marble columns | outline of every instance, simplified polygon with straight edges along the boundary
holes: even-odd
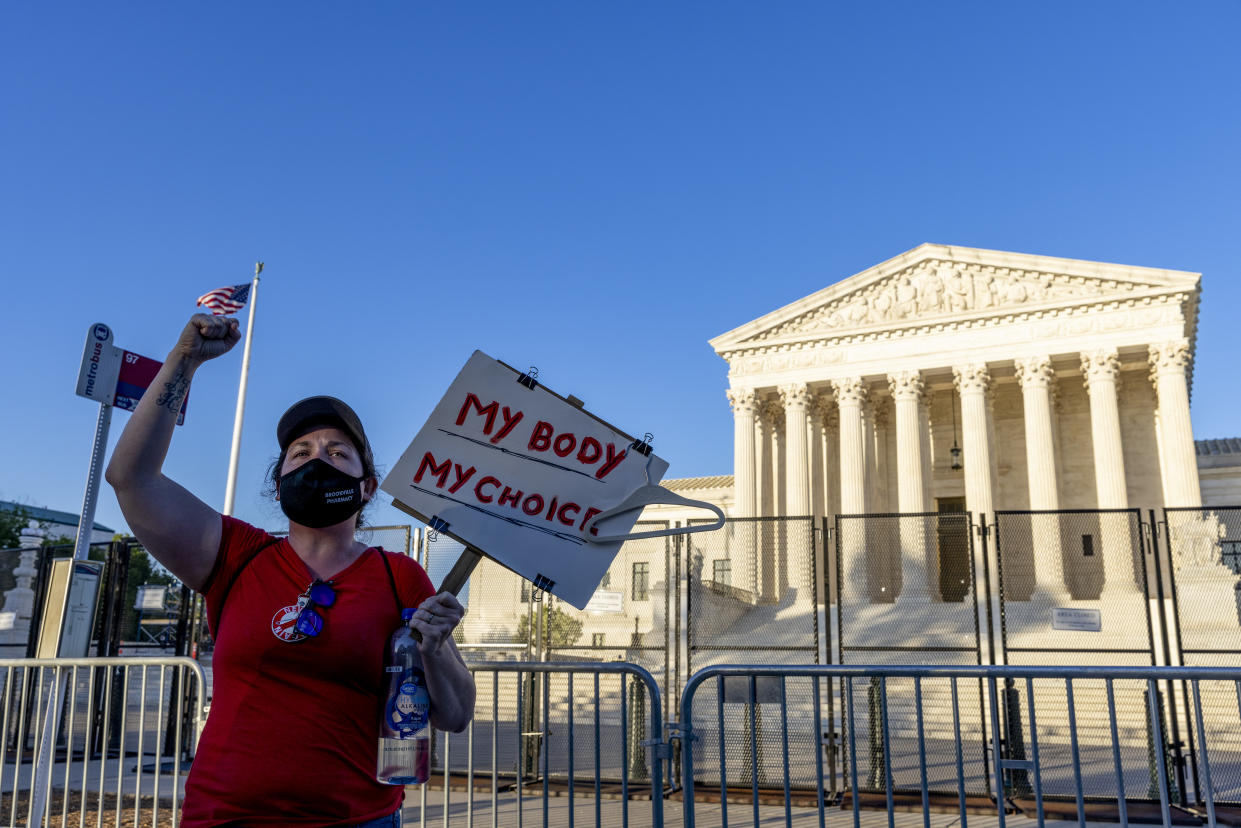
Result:
[[[920,405],[924,390],[924,384],[919,371],[904,371],[889,376],[889,387],[895,404],[897,451],[898,511],[902,513],[913,513],[926,511],[922,440]]]
[[[812,515],[808,437],[810,393],[805,383],[780,386],[779,392],[783,405],[785,421],[786,486],[787,500],[784,514],[799,517]]]
[[[1096,504],[1099,509],[1128,509],[1128,499],[1118,406],[1117,384],[1120,370],[1119,358],[1115,349],[1103,349],[1081,354],[1082,373],[1090,402],[1091,433],[1097,496]],[[1108,590],[1131,591],[1136,589],[1127,520],[1115,515],[1100,515],[1105,586]]]
[[[757,479],[756,475],[757,467],[755,421],[758,405],[758,398],[754,389],[730,389],[727,394],[734,416],[734,517],[754,517],[757,513]]]
[[[1016,359],[1016,376],[1022,391],[1028,479],[1029,509],[1036,511],[1058,510],[1060,506],[1054,433],[1052,415],[1052,395],[1056,375],[1048,355]],[[1060,515],[1034,515],[1031,522],[1032,532],[1033,569],[1030,580],[1040,587],[1058,597],[1064,592]]]
[[[841,481],[841,514],[863,514],[866,510],[866,496],[864,431],[862,407],[867,398],[867,386],[860,377],[833,380],[838,405],[840,434],[839,445]]]
[[[989,403],[987,397],[991,382],[990,374],[985,364],[974,364],[953,368],[954,384],[960,397],[962,420],[962,444],[967,509],[979,523],[990,520],[994,510],[994,481],[992,477],[992,453]]]
[[[756,423],[759,401],[755,389],[740,388],[728,390],[727,395],[734,414],[734,504],[732,518],[755,518],[758,513],[757,493],[758,489]],[[756,595],[758,591],[758,542],[757,523],[752,520],[740,520],[733,525],[733,548],[731,553],[732,565],[742,571],[734,573],[735,583],[751,590]]]
[[[897,469],[898,511],[904,515],[927,512],[925,454],[922,404],[926,387],[919,371],[911,370],[889,375],[889,388],[895,405]],[[909,597],[908,592],[918,581],[907,568],[922,565],[926,589],[935,600],[939,600],[938,556],[931,541],[932,522],[924,517],[901,517],[900,521],[902,585],[901,597]]]
[[[1171,507],[1201,507],[1202,501],[1190,416],[1187,370],[1191,360],[1188,340],[1182,340],[1150,345],[1149,350],[1151,376],[1156,388],[1161,436],[1165,505]]]
[[[1054,510],[1060,508],[1052,424],[1051,390],[1055,377],[1050,358],[1046,355],[1016,360],[1016,375],[1022,391],[1028,477],[1029,507],[1033,510]]]
[[[1119,358],[1114,348],[1081,354],[1082,373],[1090,401],[1091,430],[1097,494],[1097,507],[1101,509],[1126,509],[1128,505],[1117,396],[1117,381],[1119,373]]]
[[[837,402],[839,427],[840,515],[855,515],[865,513],[867,504],[866,454],[863,406],[867,398],[867,386],[860,377],[832,380]],[[890,593],[883,593],[873,561],[865,559],[866,539],[866,520],[852,519],[839,522],[838,546],[843,577],[840,587],[841,592],[855,600],[863,593],[862,584],[871,601],[890,599]]]
[[[760,483],[759,514],[766,517],[787,515],[784,495],[786,491],[785,469],[788,463],[783,408],[778,398],[767,398],[760,407],[758,422],[760,435],[759,479]],[[786,527],[784,521],[760,521],[758,525],[759,551],[756,563],[759,583],[756,593],[763,602],[770,602],[778,599],[787,585],[787,545],[784,541]]]

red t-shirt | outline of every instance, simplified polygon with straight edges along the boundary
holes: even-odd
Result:
[[[384,684],[383,664],[388,637],[402,622],[379,549],[371,547],[331,579],[337,597],[333,606],[316,609],[325,621],[318,637],[284,641],[277,632],[287,632],[295,616],[297,600],[314,578],[285,538],[266,548],[246,564],[254,550],[273,539],[267,532],[225,516],[218,559],[203,590],[215,644],[211,709],[186,785],[181,824],[189,828],[231,825],[292,825],[323,828],[359,823],[393,813],[403,802],[403,787],[382,785],[375,780],[378,730]],[[399,554],[387,554],[403,607],[416,607],[435,591],[419,563]]]

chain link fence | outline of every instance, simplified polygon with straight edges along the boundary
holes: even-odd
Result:
[[[820,664],[821,643],[826,637],[818,592],[822,580],[814,518],[730,518],[718,531],[683,535],[686,573],[686,676],[710,666],[725,664]],[[752,695],[744,682],[729,681],[715,689],[722,694],[718,717],[695,725],[706,749],[734,758],[707,779],[697,767],[700,782],[711,785],[765,785],[772,765],[786,762],[794,779],[806,781],[815,773],[818,740],[796,737],[786,744],[781,730],[788,719],[806,723],[814,720],[816,713],[810,694],[793,696],[782,717],[778,687],[763,680]],[[738,769],[729,777],[729,767]]]
[[[997,511],[994,535],[998,565],[1002,664],[1069,666],[1115,665],[1148,666],[1156,664],[1156,619],[1152,616],[1153,554],[1139,510]],[[1133,799],[1154,799],[1157,795],[1156,751],[1164,751],[1171,795],[1180,797],[1186,782],[1172,771],[1183,767],[1177,748],[1184,724],[1164,715],[1160,719],[1164,732],[1158,741],[1152,736],[1150,700],[1144,686],[1116,684],[1110,698],[1103,682],[1079,682],[1071,698],[1060,688],[1040,683],[1033,707],[1056,722],[1073,722],[1072,730],[1039,723],[1039,749],[1052,757],[1068,757],[1076,744],[1084,759],[1102,762],[1115,752],[1123,766],[1147,772],[1131,771],[1124,787]],[[1022,761],[1032,737],[1026,712],[1032,707],[1026,686],[1006,687],[1002,715],[1006,736],[1006,756]],[[1067,799],[1075,795],[1074,779],[1062,776],[1043,779],[1045,795]],[[1083,779],[1085,797],[1112,797],[1111,780]],[[1025,774],[1014,772],[1008,782],[1018,797],[1029,793],[1029,781]],[[1166,714],[1168,699],[1165,689],[1156,698]]]
[[[1241,666],[1241,507],[1209,507],[1205,508],[1167,508],[1163,513],[1164,566],[1169,574],[1168,592],[1172,608],[1169,624],[1171,643],[1182,664],[1194,666]],[[1241,707],[1241,688],[1217,682],[1204,682],[1200,689],[1204,733],[1200,735],[1190,725],[1190,710],[1193,701],[1187,687],[1180,683],[1168,688],[1181,714],[1172,718],[1194,758],[1201,750],[1201,740],[1241,754],[1241,733],[1230,726]],[[1223,791],[1218,797],[1234,814],[1241,814],[1241,769],[1231,767],[1216,769],[1213,782]],[[1190,761],[1190,784],[1199,804],[1204,781],[1198,773],[1199,761]]]
[[[963,512],[842,515],[835,520],[837,657],[840,664],[976,665],[982,663],[982,625],[987,585],[977,571],[970,514]],[[933,795],[952,795],[960,784],[968,796],[986,796],[992,791],[986,762],[987,730],[980,683],[927,679],[916,696],[910,684],[895,684],[884,694],[875,682],[853,682],[850,699],[841,685],[839,714],[849,711],[858,736],[854,744],[868,748],[857,756],[858,795],[866,799],[885,789],[889,771],[895,791],[918,792],[921,782],[906,759],[917,754],[917,723],[921,717],[929,769],[928,790]],[[889,728],[888,752],[883,751],[883,727]],[[957,777],[958,750],[960,754],[961,780]],[[848,769],[847,757],[842,757],[841,768]]]

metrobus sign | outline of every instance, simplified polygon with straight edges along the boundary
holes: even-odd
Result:
[[[111,329],[104,323],[96,323],[88,330],[76,390],[78,395],[102,404],[110,405],[132,412],[162,366],[162,362],[114,346]],[[178,426],[184,423],[186,407],[184,404],[177,418]]]

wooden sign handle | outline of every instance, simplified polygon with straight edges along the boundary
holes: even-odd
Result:
[[[445,578],[438,592],[447,592],[457,596],[465,585],[476,566],[483,559],[483,553],[472,547],[467,546]]]

